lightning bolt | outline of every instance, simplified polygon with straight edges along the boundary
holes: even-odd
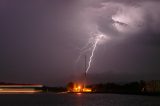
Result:
[[[101,43],[105,40],[110,39],[110,38],[106,36],[106,35],[99,31],[97,31],[90,34],[92,35],[92,36],[87,43],[81,50],[80,48],[80,54],[77,59],[76,62],[77,64],[78,62],[81,58],[81,57],[87,53],[87,52],[91,51],[91,52],[88,63],[87,67],[85,71],[85,76],[89,70],[91,66],[91,65],[94,55],[96,49],[98,44],[101,42]]]
[[[93,47],[90,58],[89,59],[88,66],[86,70],[86,74],[88,72],[91,66],[92,60],[94,56],[94,53],[96,49],[97,45],[102,38],[103,37],[105,36],[103,34],[99,34],[101,35],[96,36],[96,38],[94,42]]]

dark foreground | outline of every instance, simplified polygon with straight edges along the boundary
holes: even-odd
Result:
[[[160,97],[158,96],[151,96],[133,95],[129,95],[111,94],[76,94],[58,93],[60,94],[52,93],[43,93],[41,94],[4,94],[0,95],[0,106],[160,106]]]

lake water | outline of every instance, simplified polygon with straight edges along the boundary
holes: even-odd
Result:
[[[160,106],[160,96],[151,96],[133,95],[128,95],[110,94],[59,94],[51,93],[45,94],[45,93],[43,94],[12,94],[0,95],[0,106]]]

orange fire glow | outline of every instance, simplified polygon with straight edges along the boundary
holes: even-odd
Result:
[[[73,92],[78,93],[82,92],[80,93],[87,92],[92,92],[92,89],[90,88],[86,88],[86,87],[79,84],[74,84],[73,88],[68,91],[69,92]]]

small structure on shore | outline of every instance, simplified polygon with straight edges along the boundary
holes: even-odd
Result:
[[[87,70],[86,72],[87,68],[87,64],[86,66],[87,62],[86,64],[87,58],[85,54],[85,60],[84,69],[84,73],[82,79],[80,83],[76,82],[77,83],[70,82],[67,86],[68,93],[69,92],[75,93],[73,92],[77,93],[81,92],[81,93],[85,92],[83,93],[92,92],[92,89],[91,88],[87,88],[86,86],[87,80]]]
[[[160,93],[160,80],[154,80],[146,82],[145,87],[143,88],[145,92],[152,93]]]

